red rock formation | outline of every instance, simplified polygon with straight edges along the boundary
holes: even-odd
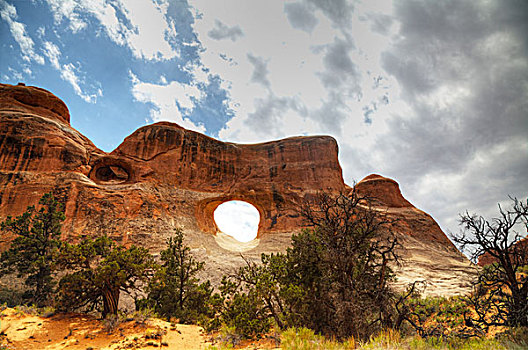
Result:
[[[456,248],[443,232],[434,219],[428,214],[416,208],[402,196],[398,183],[392,179],[386,178],[376,174],[371,174],[356,184],[355,188],[360,195],[370,197],[374,205],[384,209],[390,218],[396,219],[392,228],[397,232],[402,235],[414,237],[424,241],[438,243],[456,250]]]
[[[294,137],[276,141],[249,145],[222,142],[171,123],[164,122],[142,127],[126,138],[120,146],[109,154],[101,151],[69,124],[70,116],[65,104],[53,94],[39,88],[0,84],[0,221],[8,215],[19,215],[29,205],[35,204],[44,192],[53,191],[65,205],[67,219],[63,227],[64,238],[107,233],[125,244],[131,242],[156,250],[164,246],[166,238],[177,225],[183,226],[192,247],[205,250],[207,258],[217,264],[219,259],[225,262],[227,252],[214,243],[216,228],[212,214],[218,205],[229,200],[243,200],[255,205],[261,214],[259,234],[260,245],[250,252],[257,257],[263,252],[282,250],[288,246],[291,233],[300,229],[303,223],[298,213],[299,205],[319,191],[337,194],[351,189],[344,184],[338,158],[338,146],[334,139],[326,136],[308,137]],[[399,220],[394,227],[398,234],[442,247],[453,256],[460,255],[430,216],[412,206],[401,194],[397,182],[377,175],[370,175],[356,185],[359,192],[375,198],[375,205]]]
[[[50,119],[54,119],[69,124],[70,122],[70,117],[68,109],[64,102],[51,93],[43,89],[36,87],[29,88],[24,85],[15,86],[6,84],[0,84],[0,110],[5,111],[16,111],[44,116]]]
[[[376,174],[371,174],[356,184],[355,188],[360,195],[367,196],[373,199],[377,205],[395,208],[413,207],[401,194],[398,183],[392,179],[386,178]]]
[[[19,214],[29,204],[36,202],[41,194],[52,189],[63,194],[66,203],[69,228],[66,233],[75,236],[87,229],[95,229],[89,220],[99,216],[103,227],[105,222],[115,222],[116,218],[141,218],[136,209],[148,204],[153,212],[163,216],[184,215],[195,215],[197,225],[205,232],[216,233],[213,215],[216,206],[227,200],[238,199],[253,203],[262,214],[259,236],[271,232],[292,230],[302,223],[296,211],[304,195],[321,191],[339,192],[345,188],[337,156],[338,150],[335,140],[330,137],[296,137],[262,144],[246,145],[222,142],[192,131],[186,130],[173,123],[159,123],[141,128],[125,139],[123,143],[110,154],[102,152],[69,125],[69,114],[65,104],[52,94],[36,87],[0,85],[0,109],[2,116],[0,127],[0,169],[2,176],[0,194],[4,199],[0,203],[0,216]],[[193,202],[185,200],[194,209],[183,212],[182,206],[153,197],[149,190],[138,191],[139,184],[144,187],[155,185],[169,192],[187,190],[199,197]],[[134,198],[134,205],[122,206],[129,198]],[[101,203],[108,203],[106,209]]]
[[[99,157],[103,152],[99,151],[89,140],[69,125],[69,112],[64,103],[54,95],[40,88],[0,84],[0,218],[10,215],[20,214],[27,206],[36,203],[43,193],[56,187],[66,174],[70,176],[75,173],[88,174],[90,160],[94,157]]]
[[[295,230],[303,224],[296,211],[304,197],[322,191],[333,193],[345,191],[348,187],[344,184],[338,158],[338,146],[334,139],[326,136],[308,137],[296,137],[265,143],[246,145],[222,142],[183,128],[173,123],[163,122],[143,127],[125,139],[119,147],[109,154],[104,153],[69,125],[69,113],[63,102],[51,93],[35,87],[0,85],[0,108],[2,115],[0,126],[0,168],[2,176],[0,215],[17,214],[44,192],[55,188],[60,190],[66,200],[71,234],[78,234],[89,225],[89,215],[104,214],[108,219],[140,217],[139,209],[148,202],[153,213],[171,216],[173,210],[187,216],[193,215],[199,228],[205,232],[216,233],[213,217],[214,209],[224,201],[236,199],[253,203],[262,215],[259,236],[274,232]],[[396,182],[378,175],[370,175],[356,185],[358,192],[373,198],[377,206],[389,208],[392,215],[399,217],[398,229],[402,234],[429,239],[449,245],[449,241],[431,217],[413,207],[402,195]],[[162,187],[166,190],[190,191],[199,197],[186,203],[194,208],[189,212],[181,213],[182,207],[153,195],[149,190],[140,190],[137,184]],[[108,203],[108,209],[101,203]]]
[[[266,143],[247,145],[221,142],[196,132],[186,130],[173,123],[162,122],[141,128],[125,139],[123,143],[107,159],[109,164],[116,159],[115,168],[119,167],[128,173],[127,182],[148,181],[154,180],[180,188],[217,194],[197,203],[195,213],[198,224],[203,231],[214,233],[216,229],[213,219],[213,213],[217,206],[223,202],[236,199],[250,202],[260,210],[262,219],[260,234],[268,232],[290,230],[301,225],[296,211],[304,194],[322,191],[338,192],[345,188],[338,159],[338,148],[335,139],[326,136],[314,137],[295,137]],[[98,182],[97,173],[104,162],[95,164],[90,177]]]

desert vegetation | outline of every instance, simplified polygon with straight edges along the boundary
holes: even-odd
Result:
[[[398,239],[391,231],[391,221],[380,210],[372,210],[369,198],[353,193],[335,196],[321,194],[298,210],[306,220],[308,228],[292,236],[291,247],[284,253],[262,255],[259,264],[246,259],[243,267],[224,277],[217,288],[197,277],[203,266],[184,243],[184,232],[176,229],[157,260],[143,247],[117,245],[110,237],[82,237],[77,243],[61,241],[62,205],[49,193],[43,196],[37,207],[28,207],[26,212],[16,218],[8,217],[1,225],[3,233],[14,237],[11,246],[0,257],[2,275],[12,275],[23,280],[24,288],[0,290],[0,302],[8,305],[35,309],[50,314],[56,311],[79,311],[99,314],[111,327],[118,320],[120,293],[133,294],[139,315],[152,315],[181,323],[198,324],[217,335],[220,343],[210,348],[231,348],[245,339],[270,339],[284,349],[382,349],[506,349],[528,347],[528,246],[517,230],[528,226],[528,204],[514,199],[510,209],[499,208],[500,217],[490,220],[467,213],[461,216],[462,232],[452,238],[464,249],[469,249],[473,260],[489,254],[491,262],[480,270],[473,295],[450,298],[421,298],[419,283],[412,283],[404,293],[393,290],[391,283],[395,277],[391,267],[403,262],[398,255]]]

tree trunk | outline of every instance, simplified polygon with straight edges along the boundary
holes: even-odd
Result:
[[[114,315],[117,315],[118,308],[119,296],[120,292],[118,288],[114,290],[110,289],[104,289],[103,292],[103,312],[102,316],[104,320],[108,314]]]

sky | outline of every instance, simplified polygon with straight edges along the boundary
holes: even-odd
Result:
[[[250,204],[243,201],[233,200],[221,204],[214,210],[214,219],[219,230],[233,237],[242,242],[249,242],[257,237],[260,215],[257,208]]]
[[[396,1],[300,0],[289,1],[265,0],[0,0],[0,82],[14,84],[20,82],[46,88],[65,101],[70,110],[72,125],[105,151],[110,152],[138,127],[158,121],[170,121],[225,141],[247,143],[268,141],[295,135],[331,135],[337,139],[345,181],[351,185],[373,172],[395,179],[407,200],[434,217],[446,233],[458,231],[459,214],[467,211],[491,217],[498,214],[497,203],[509,204],[508,195],[526,199],[528,191],[528,2],[524,0],[400,0]]]

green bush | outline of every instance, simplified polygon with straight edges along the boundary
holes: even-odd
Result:
[[[271,326],[269,315],[266,313],[261,300],[256,294],[254,290],[247,292],[240,291],[238,286],[224,277],[220,288],[224,297],[221,312],[222,322],[228,327],[233,327],[236,333],[245,338],[258,338],[263,334],[269,331]]]
[[[291,327],[307,327],[320,334],[341,339],[353,338],[366,340],[374,333],[390,325],[393,317],[394,294],[388,284],[394,276],[389,264],[397,259],[395,251],[397,243],[388,226],[389,221],[379,212],[370,209],[367,204],[369,200],[353,192],[334,197],[323,193],[313,197],[313,201],[303,206],[301,213],[313,228],[292,236],[291,246],[285,254],[262,254],[260,265],[246,259],[246,265],[224,280],[222,321],[229,326],[233,326],[246,337],[254,337],[270,329],[272,322],[279,330]]]

